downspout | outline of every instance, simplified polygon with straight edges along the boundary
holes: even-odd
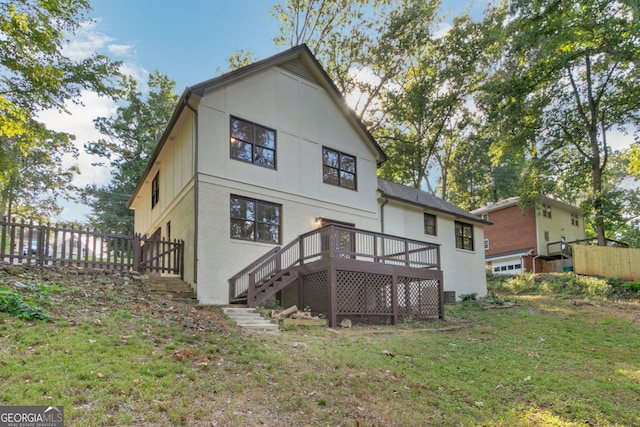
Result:
[[[381,196],[384,200],[380,207],[380,218],[381,224],[380,231],[383,235],[385,231],[385,228],[384,223],[385,225],[384,216],[384,208],[385,206],[389,201],[386,195],[383,191],[380,191],[381,195]]]
[[[194,113],[194,223],[193,272],[193,281],[197,288],[198,276],[198,231],[199,227],[198,220],[199,198],[199,186],[198,151],[198,112],[189,103],[189,99],[192,93],[190,89],[189,89],[184,101],[184,105]]]
[[[536,259],[537,259],[541,257],[541,255],[537,255],[532,258],[532,262],[533,274],[536,274]]]

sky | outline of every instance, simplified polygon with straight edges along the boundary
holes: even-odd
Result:
[[[228,69],[227,58],[239,51],[250,52],[255,59],[264,59],[284,49],[275,45],[273,38],[279,35],[279,21],[269,14],[276,0],[91,0],[90,22],[84,23],[81,29],[64,49],[64,53],[72,59],[81,59],[95,52],[104,53],[112,59],[123,63],[122,71],[137,78],[143,90],[149,73],[157,70],[175,80],[177,94],[181,94],[185,88],[217,76]],[[69,114],[62,114],[56,111],[47,111],[40,114],[40,119],[52,129],[72,133],[80,152],[80,157],[66,159],[67,164],[77,164],[82,173],[73,183],[82,188],[89,184],[106,185],[110,178],[108,168],[91,165],[100,159],[92,157],[84,152],[84,143],[99,140],[100,135],[94,128],[93,119],[114,115],[118,105],[113,101],[86,91],[81,98],[82,105],[68,104]],[[454,17],[469,9],[474,16],[480,17],[488,0],[465,1],[443,0],[442,12]],[[56,222],[75,221],[83,223],[90,211],[87,207],[77,203],[63,202],[63,212],[52,220]]]

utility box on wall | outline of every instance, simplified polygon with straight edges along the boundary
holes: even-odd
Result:
[[[443,292],[444,296],[444,303],[447,304],[455,304],[456,302],[456,292],[454,291],[445,291]]]

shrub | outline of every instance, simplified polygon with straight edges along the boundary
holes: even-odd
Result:
[[[475,293],[465,294],[460,294],[459,299],[460,297],[461,302],[472,301],[476,301],[478,296],[477,293],[473,292]]]
[[[508,278],[504,285],[504,291],[515,294],[520,294],[534,292],[538,292],[538,287],[532,275],[528,273],[512,276]]]
[[[623,284],[623,288],[627,291],[629,292],[640,293],[640,281],[630,281],[632,282],[627,282]]]
[[[12,290],[5,287],[0,287],[0,312],[6,312],[15,317],[26,320],[40,319],[41,320],[50,320],[50,316],[44,312],[41,308],[29,305],[23,300],[21,295],[15,291]]]

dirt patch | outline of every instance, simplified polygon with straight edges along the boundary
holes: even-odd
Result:
[[[55,267],[0,265],[0,285],[20,290],[26,294],[35,294],[43,285],[55,290],[47,293],[50,300],[46,308],[54,322],[63,320],[76,324],[92,321],[102,312],[113,310],[129,310],[133,312],[150,314],[157,318],[177,323],[185,328],[194,332],[223,330],[231,328],[220,312],[214,308],[198,306],[180,301],[176,301],[151,291],[145,283],[126,273],[114,273],[97,270],[64,269]]]

